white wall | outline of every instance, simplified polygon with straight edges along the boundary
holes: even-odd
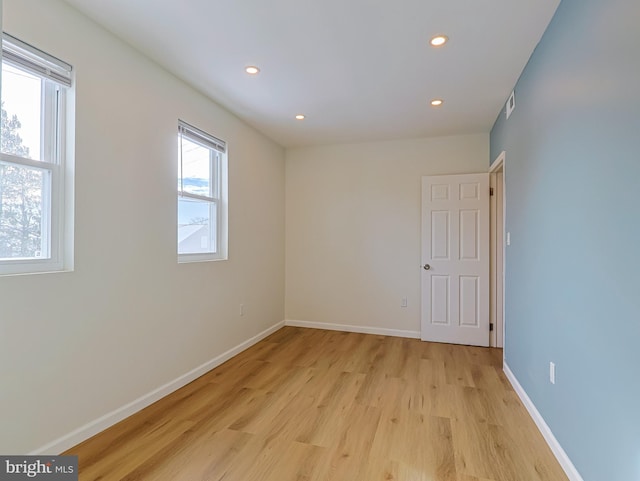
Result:
[[[72,64],[76,72],[76,173],[75,272],[0,278],[0,453],[27,453],[123,405],[198,366],[284,319],[284,216],[285,170],[283,149],[58,0],[4,0],[4,30]],[[176,264],[176,165],[178,117],[229,142],[229,260],[218,263]],[[245,303],[245,316],[239,317],[239,303]]]
[[[484,134],[464,136],[289,149],[286,156],[286,320],[341,324],[417,332],[420,328],[420,212],[421,176],[478,172],[486,172],[489,155],[489,135]],[[408,307],[400,308],[402,297],[408,297]]]

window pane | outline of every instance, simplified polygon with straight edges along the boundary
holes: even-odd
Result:
[[[217,212],[215,203],[201,201],[185,198],[179,198],[178,203],[178,254],[215,253],[217,250],[216,239],[212,232],[215,232],[217,228]]]
[[[182,188],[183,192],[209,197],[212,197],[211,178],[211,150],[198,144],[193,142],[187,138],[182,137]]]
[[[31,258],[43,258],[48,257],[48,246],[46,237],[43,233],[43,225],[47,222],[43,216],[49,217],[45,207],[48,203],[43,194],[48,189],[44,182],[50,183],[50,174],[46,171],[10,164],[0,163],[0,259]]]
[[[2,133],[1,149],[3,153],[13,154],[21,157],[42,160],[41,149],[41,117],[43,81],[39,78],[9,65],[3,63],[2,70]]]

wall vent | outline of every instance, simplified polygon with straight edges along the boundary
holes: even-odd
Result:
[[[513,111],[515,107],[515,91],[512,91],[511,95],[510,95],[506,105],[506,118],[508,119]]]

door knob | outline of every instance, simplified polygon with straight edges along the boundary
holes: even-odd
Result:
[[[431,268],[432,267],[428,264],[424,264],[423,268],[426,270],[430,270]]]

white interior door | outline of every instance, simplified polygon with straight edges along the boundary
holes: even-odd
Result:
[[[483,346],[489,346],[489,218],[490,208],[489,197],[489,173],[422,177],[422,311],[421,340]]]

